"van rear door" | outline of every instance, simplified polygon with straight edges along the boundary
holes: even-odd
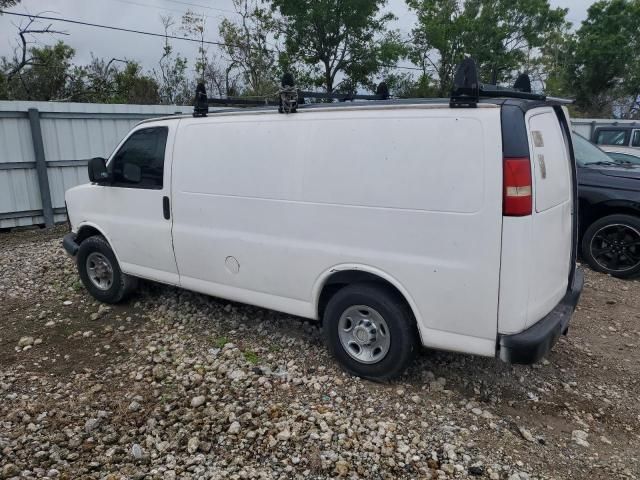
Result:
[[[503,223],[498,324],[498,334],[511,334],[521,332],[547,315],[560,301],[566,293],[575,260],[575,227],[574,210],[575,180],[567,121],[561,108],[548,105],[537,106],[533,108],[526,104],[506,101],[502,108],[503,154],[506,166],[509,160],[529,161],[530,171],[527,188],[511,189],[513,196],[531,194],[526,210],[512,215],[508,208],[513,206],[513,198],[507,199],[509,177],[505,174],[505,197]]]
[[[532,238],[531,253],[532,267],[530,273],[529,297],[526,326],[527,328],[551,311],[566,293],[572,258],[572,177],[566,141],[557,115],[552,107],[531,109],[525,117],[528,133],[532,167],[534,206],[532,214]]]

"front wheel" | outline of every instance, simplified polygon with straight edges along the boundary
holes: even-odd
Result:
[[[640,218],[629,215],[610,215],[594,222],[585,232],[582,242],[582,252],[585,259],[593,269],[620,278],[628,278],[640,274]]]
[[[354,284],[342,288],[330,299],[325,310],[323,321],[325,340],[331,353],[347,371],[358,376],[375,380],[388,380],[401,374],[414,358],[419,348],[418,335],[413,315],[403,299],[382,286],[375,284]]]
[[[114,253],[107,241],[102,236],[93,236],[84,240],[80,245],[77,255],[77,265],[80,277],[85,287],[93,297],[102,302],[114,304],[123,300],[134,290],[137,284],[137,279],[123,273],[120,268]]]

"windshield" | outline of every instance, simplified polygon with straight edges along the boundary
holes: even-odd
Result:
[[[640,165],[640,157],[627,154],[618,152],[606,152],[610,157],[615,160],[627,164],[631,164]]]
[[[573,142],[574,152],[577,164],[581,166],[596,165],[615,165],[622,162],[617,162],[587,140],[583,137],[575,133],[573,135]]]

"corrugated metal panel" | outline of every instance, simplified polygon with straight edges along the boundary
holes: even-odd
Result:
[[[80,184],[87,183],[88,178],[86,165],[81,167],[53,167],[48,169],[49,181],[53,208],[57,208],[64,207],[64,194],[68,189]]]
[[[39,112],[46,162],[53,162],[83,160],[98,156],[107,157],[133,126],[145,118],[192,112],[192,106],[133,105],[39,102],[13,102],[0,101],[0,229],[42,223],[44,219],[41,213],[42,206],[37,175],[34,167],[35,157],[32,137],[27,111],[35,107]],[[86,166],[69,166],[49,165],[47,169],[53,209],[64,207],[64,192],[71,187],[88,181]],[[65,217],[58,212],[54,216],[55,221],[63,221]],[[18,163],[30,163],[23,168]]]

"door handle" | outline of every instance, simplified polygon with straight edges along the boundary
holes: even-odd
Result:
[[[169,220],[170,218],[170,204],[169,197],[165,196],[163,198],[163,214],[165,219]]]

